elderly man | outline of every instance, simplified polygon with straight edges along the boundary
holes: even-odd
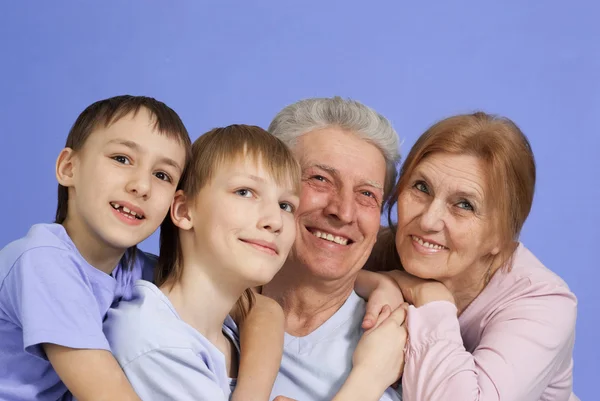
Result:
[[[282,364],[271,395],[282,395],[302,401],[339,399],[336,395],[350,380],[361,380],[361,394],[348,399],[400,400],[400,395],[372,371],[362,369],[360,378],[353,370],[352,355],[362,334],[361,324],[365,311],[365,303],[354,291],[354,283],[358,273],[368,259],[377,238],[383,201],[395,183],[398,155],[398,138],[389,121],[373,110],[357,102],[336,97],[303,100],[284,108],[270,124],[269,131],[290,146],[302,166],[302,192],[297,216],[297,238],[293,249],[285,265],[272,282],[263,287],[263,293],[278,301],[284,310],[286,331]],[[403,344],[404,339],[399,337],[389,341]]]

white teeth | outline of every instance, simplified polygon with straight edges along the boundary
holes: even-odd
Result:
[[[142,219],[143,217],[142,215],[137,213],[133,211],[128,208],[117,203],[110,203],[113,208],[120,211],[124,214],[128,214],[133,217],[138,219]]]
[[[414,236],[411,236],[413,240],[417,242],[421,245],[425,247],[438,250],[442,250],[446,248],[445,247],[440,245],[434,244],[432,244],[426,241],[424,241],[420,238],[416,236],[412,235]]]
[[[316,236],[320,238],[342,245],[347,245],[348,241],[348,239],[343,237],[337,236],[333,236],[333,235],[329,233],[324,233],[316,230],[311,232]]]

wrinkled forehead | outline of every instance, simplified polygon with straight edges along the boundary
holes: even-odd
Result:
[[[486,202],[489,197],[491,188],[490,175],[493,174],[485,160],[473,155],[465,154],[443,153],[437,152],[425,156],[415,167],[411,175],[411,179],[424,178],[429,181],[429,185],[434,185],[439,187],[439,189],[454,194],[472,195],[478,198],[481,202]]]
[[[326,170],[337,173],[341,178],[353,179],[363,182],[368,182],[383,189],[386,172],[386,164],[384,156],[380,149],[370,142],[353,133],[337,128],[327,128],[310,132],[301,136],[292,147],[292,151],[300,163],[303,170],[317,167]]]

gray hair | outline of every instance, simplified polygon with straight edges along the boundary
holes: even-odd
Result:
[[[384,187],[384,199],[388,196],[395,185],[397,174],[397,165],[400,159],[398,137],[389,120],[374,110],[356,101],[348,99],[346,100],[336,96],[332,98],[312,98],[299,101],[284,108],[275,116],[269,126],[268,131],[282,141],[291,148],[295,145],[298,138],[306,133],[316,130],[334,126],[353,133],[376,146],[383,154],[386,164],[386,171]]]

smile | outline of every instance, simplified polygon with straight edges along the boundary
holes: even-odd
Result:
[[[245,243],[249,245],[262,252],[266,253],[270,255],[278,255],[279,253],[278,247],[274,243],[266,241],[257,240],[243,239],[239,239],[240,241]]]
[[[426,241],[419,237],[414,235],[411,235],[411,239],[415,242],[424,247],[427,248],[435,250],[447,250],[448,248],[439,244],[433,243]]]
[[[115,202],[109,202],[112,207],[112,208],[118,211],[125,217],[132,219],[136,219],[141,220],[145,218],[143,214],[144,213],[134,211],[127,207],[119,204]]]
[[[339,244],[340,245],[347,245],[352,242],[352,241],[345,237],[335,235],[318,230],[314,230],[310,229],[308,231],[310,232],[315,236],[322,239]]]

